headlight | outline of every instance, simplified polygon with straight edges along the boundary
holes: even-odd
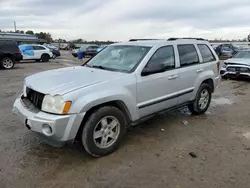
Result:
[[[42,106],[42,110],[50,113],[61,114],[67,114],[69,111],[71,104],[70,100],[65,102],[62,96],[58,95],[54,96],[49,95],[45,95],[44,99],[43,100]]]

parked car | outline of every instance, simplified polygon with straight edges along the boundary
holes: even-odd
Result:
[[[18,47],[16,43],[12,41],[0,41],[0,68],[7,69],[12,69],[14,67],[15,63],[23,59],[21,52]]]
[[[61,56],[60,50],[55,46],[54,46],[50,44],[43,44],[44,46],[50,49],[53,54],[52,57],[54,59],[60,56]]]
[[[19,47],[21,51],[23,56],[23,60],[36,60],[38,62],[42,61],[43,62],[48,62],[51,57],[52,59],[53,55],[52,51],[48,48],[42,45],[34,44],[23,44],[25,45],[20,45]]]
[[[220,79],[219,70],[220,66],[218,57],[208,42],[200,39],[171,39],[167,40],[157,40],[128,42],[109,45],[84,65],[75,67],[71,67],[39,73],[26,78],[22,95],[16,99],[12,112],[17,115],[26,127],[37,133],[47,143],[53,146],[62,146],[69,140],[79,139],[87,152],[96,157],[105,156],[116,150],[127,130],[128,126],[132,126],[144,121],[164,111],[186,105],[193,114],[202,114],[206,112],[210,104],[212,95]]]
[[[229,77],[234,78],[241,77],[250,78],[250,50],[244,50],[246,51],[241,51],[239,52],[232,58],[225,61],[224,64],[221,69],[220,73],[222,77],[223,78],[227,78]]]
[[[239,51],[238,47],[235,46],[231,44],[222,44],[218,46],[217,46],[215,50],[218,56],[225,56],[230,58],[234,55]]]
[[[73,51],[71,52],[73,57],[77,57],[77,54],[80,48],[77,48],[77,47],[71,50]],[[80,50],[83,51],[83,49]]]
[[[72,53],[73,56],[75,57],[79,56],[76,54],[80,53],[83,53],[83,57],[92,57],[96,55],[100,50],[100,46],[96,45],[88,45],[80,47],[78,50],[73,50]]]

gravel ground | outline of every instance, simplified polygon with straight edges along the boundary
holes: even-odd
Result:
[[[61,149],[55,148],[42,144],[35,135],[19,122],[18,118],[13,115],[11,111],[14,100],[22,92],[23,79],[27,76],[40,71],[68,66],[68,64],[58,63],[46,64],[42,63],[18,64],[15,69],[7,71],[0,70],[0,155],[0,188],[54,187],[115,188],[130,188],[134,187],[153,188],[163,187],[178,188],[250,188],[250,182],[250,123],[250,86],[249,82],[228,80],[222,81],[214,94],[211,106],[206,114],[201,116],[191,116],[186,109],[177,110],[150,120],[130,130],[118,151],[106,157],[96,159],[87,155],[79,144],[69,144]]]

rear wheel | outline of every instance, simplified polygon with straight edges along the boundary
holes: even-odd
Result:
[[[14,58],[8,57],[4,57],[0,62],[0,67],[6,69],[12,69],[13,68],[15,63],[13,59]]]
[[[48,62],[50,58],[51,57],[47,54],[43,54],[41,57],[42,62]]]
[[[82,144],[86,151],[92,156],[99,157],[107,155],[115,151],[118,147],[122,139],[126,132],[126,119],[124,115],[118,108],[110,106],[105,106],[107,107],[102,107],[93,112],[88,119],[85,124],[83,128],[81,137],[82,139]]]
[[[212,95],[212,90],[208,83],[202,83],[197,93],[195,100],[190,104],[188,106],[189,109],[192,113],[193,114],[197,115],[204,114],[207,110],[210,104]]]

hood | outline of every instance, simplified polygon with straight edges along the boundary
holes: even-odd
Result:
[[[248,58],[232,58],[227,60],[226,59],[225,64],[229,64],[227,63],[232,64],[238,64],[250,66],[250,59]]]
[[[77,67],[72,67],[59,69],[38,73],[30,76],[25,79],[25,85],[30,88],[36,91],[46,94],[57,95],[55,94],[63,95],[72,91],[82,88],[86,87],[103,82],[108,80],[117,78],[127,73],[125,73],[108,71],[104,70],[85,67],[79,66],[75,66]]]

